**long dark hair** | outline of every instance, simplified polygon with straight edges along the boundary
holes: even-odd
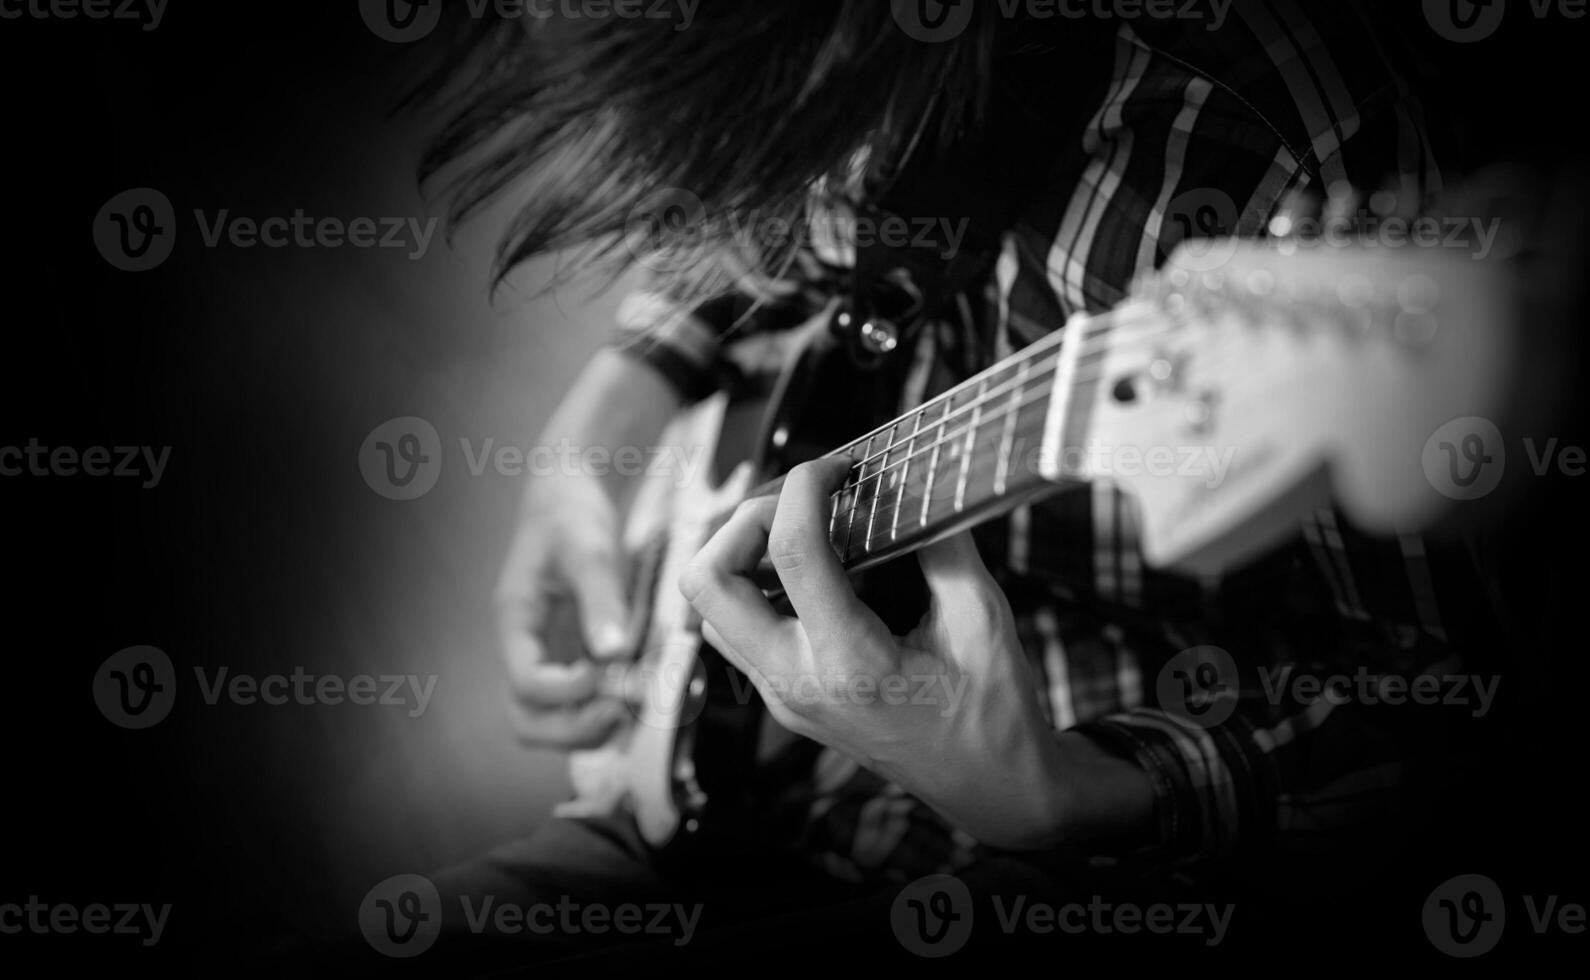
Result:
[[[438,66],[411,95],[409,102],[440,106],[443,122],[422,158],[421,179],[443,193],[451,222],[463,221],[511,190],[524,196],[498,248],[496,280],[530,257],[574,248],[584,261],[619,270],[669,251],[667,268],[684,288],[706,293],[748,273],[773,275],[789,257],[788,243],[746,242],[735,229],[784,220],[799,229],[815,192],[854,197],[859,187],[880,186],[915,146],[947,146],[977,127],[992,73],[994,23],[980,11],[957,37],[933,44],[915,37],[897,21],[898,0],[701,0],[691,24],[621,16],[545,19],[464,16],[451,25]]]

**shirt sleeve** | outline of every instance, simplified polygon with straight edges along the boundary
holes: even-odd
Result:
[[[1294,567],[1256,590],[1275,597],[1276,616],[1263,636],[1247,630],[1240,641],[1212,633],[1234,672],[1218,725],[1161,704],[1158,667],[1196,641],[1164,639],[1162,650],[1134,650],[1142,690],[1131,707],[1098,715],[1068,711],[1082,722],[1069,728],[1144,769],[1155,790],[1158,835],[1152,851],[1176,861],[1227,857],[1285,837],[1310,850],[1405,812],[1408,792],[1422,777],[1450,766],[1488,713],[1497,675],[1472,672],[1496,652],[1486,600],[1473,588],[1475,569],[1463,554],[1435,559],[1433,545],[1416,537],[1385,541],[1356,536],[1338,514],[1323,511],[1302,524]],[[1185,102],[1168,138],[1131,142],[1128,131],[1143,138],[1166,113],[1139,108],[1163,95],[1144,80],[1156,78],[1157,52],[1135,42],[1124,47],[1118,97],[1101,112],[1097,152],[1053,239],[1074,247],[1050,265],[1050,284],[1063,306],[1092,310],[1112,306],[1131,279],[1122,269],[1146,267],[1169,251],[1176,237],[1162,216],[1212,201],[1238,201],[1237,235],[1262,235],[1285,196],[1299,189],[1323,194],[1339,186],[1394,191],[1403,207],[1417,207],[1442,186],[1420,100],[1403,84],[1370,85],[1374,74],[1348,71],[1319,46],[1282,49],[1274,95],[1296,111],[1256,127],[1251,105],[1230,106],[1226,91],[1199,75],[1174,81]],[[1167,142],[1179,167],[1162,175],[1164,207],[1138,213],[1143,195],[1119,190],[1143,183],[1140,160],[1158,161]],[[1288,583],[1303,583],[1325,614],[1313,621],[1297,615]],[[1227,147],[1239,132],[1243,146],[1264,151],[1235,157],[1255,166],[1215,165],[1234,156]],[[1345,76],[1364,90],[1324,83]],[[1324,76],[1304,69],[1323,62],[1332,67]],[[1192,623],[1181,635],[1194,635],[1204,623]]]
[[[739,370],[725,356],[738,342],[757,335],[790,329],[806,321],[824,306],[842,272],[824,261],[810,245],[799,248],[781,278],[754,286],[747,283],[705,299],[689,298],[677,282],[658,273],[622,300],[617,317],[617,328],[610,346],[653,367],[667,379],[686,403],[694,403],[723,387]]]
[[[681,302],[664,282],[655,281],[627,295],[619,307],[616,332],[611,342],[612,347],[653,367],[668,381],[685,402],[693,403],[707,396],[719,386],[718,368],[721,341],[731,323],[724,323],[731,312],[722,302],[693,305]]]

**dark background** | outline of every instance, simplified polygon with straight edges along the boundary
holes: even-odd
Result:
[[[514,479],[470,476],[456,455],[459,438],[526,444],[607,327],[614,299],[574,285],[539,296],[550,268],[525,269],[494,302],[487,294],[487,263],[499,216],[489,216],[415,262],[389,251],[203,248],[190,212],[433,217],[412,176],[424,120],[388,114],[419,53],[370,35],[353,2],[283,5],[171,2],[156,32],[119,22],[0,20],[4,187],[4,371],[0,383],[0,444],[173,446],[159,490],[119,480],[6,478],[0,484],[7,632],[3,676],[0,901],[173,903],[166,936],[154,951],[115,937],[0,937],[0,964],[17,957],[146,959],[209,974],[243,966],[294,936],[348,924],[366,888],[388,875],[447,865],[532,828],[566,786],[559,760],[512,744],[487,605],[518,492]],[[1507,526],[1520,562],[1535,561],[1539,592],[1571,615],[1531,617],[1528,642],[1551,678],[1528,727],[1474,778],[1472,799],[1430,833],[1451,840],[1451,867],[1406,870],[1425,882],[1485,867],[1508,888],[1590,901],[1582,874],[1583,644],[1577,610],[1586,547],[1578,485],[1543,487]],[[1580,141],[1587,28],[1583,21],[1534,21],[1521,3],[1496,38],[1463,47],[1433,39],[1412,2],[1398,5],[1409,35],[1425,43],[1444,93],[1462,112],[1480,155],[1558,159]],[[225,665],[234,672],[437,673],[431,710],[416,720],[395,709],[202,705],[191,667]],[[376,497],[359,476],[357,448],[375,425],[405,414],[432,420],[453,455],[435,492],[409,505]],[[160,188],[174,203],[181,228],[174,257],[153,273],[127,274],[107,266],[92,245],[90,223],[110,196],[139,185]],[[102,660],[135,643],[165,649],[185,677],[173,715],[152,731],[128,732],[108,724],[89,694]],[[1399,952],[1444,964],[1417,933],[1379,917],[1407,913],[1408,892],[1277,907],[1276,927],[1316,916],[1315,941],[1350,950],[1367,937],[1395,936]],[[1569,422],[1562,441],[1587,445],[1581,426]]]

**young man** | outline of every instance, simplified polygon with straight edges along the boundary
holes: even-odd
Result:
[[[656,258],[622,248],[656,202],[687,201],[688,262],[674,240],[649,287],[626,304],[620,337],[581,377],[546,430],[547,440],[608,447],[656,445],[667,420],[727,378],[777,370],[768,339],[877,284],[865,269],[906,267],[954,296],[902,331],[901,410],[1085,314],[1104,314],[1188,235],[1262,235],[1304,194],[1351,212],[1372,193],[1379,209],[1415,213],[1442,189],[1442,157],[1407,54],[1396,50],[1367,3],[1285,0],[1177,5],[1176,17],[1006,15],[1003,5],[772,0],[707,2],[688,27],[638,18],[473,22],[462,37],[453,118],[429,157],[430,173],[448,169],[460,217],[522,179],[535,189],[507,236],[502,267],[550,250],[606,244],[588,256],[622,266]],[[553,821],[536,836],[442,877],[444,891],[555,902],[558,896],[735,895],[738,919],[950,871],[973,881],[1077,880],[1093,857],[1124,862],[1139,883],[1254,866],[1318,886],[1365,840],[1371,857],[1396,850],[1411,816],[1409,775],[1432,771],[1455,749],[1442,714],[1328,699],[1302,704],[1264,692],[1265,671],[1398,677],[1468,672],[1493,642],[1468,552],[1416,538],[1367,539],[1330,511],[1303,521],[1291,543],[1219,581],[1192,581],[1144,567],[1131,502],[1107,485],[1072,491],[919,555],[933,607],[916,631],[897,639],[854,593],[827,544],[829,498],[847,466],[811,463],[792,472],[780,497],[743,506],[695,560],[679,585],[705,620],[708,639],[766,692],[799,675],[932,674],[958,693],[955,709],[771,701],[774,719],[822,748],[802,770],[782,776],[782,818],[765,834],[770,873],[726,883],[702,867],[681,882],[653,868],[627,817]],[[528,488],[499,593],[503,643],[525,743],[573,749],[600,745],[628,714],[602,691],[603,662],[633,654],[618,532],[633,480],[588,476],[536,477]],[[1242,698],[1223,725],[1197,726],[1159,705],[1155,682],[1171,657],[1197,647],[1219,647],[1241,670]],[[802,227],[845,210],[952,230],[918,249],[880,257],[870,241],[748,242],[745,228]],[[548,648],[549,625],[560,604],[577,608],[590,654],[571,665]],[[772,557],[799,619],[778,617],[748,576],[764,551]]]

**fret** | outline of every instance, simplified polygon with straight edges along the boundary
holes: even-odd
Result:
[[[928,526],[934,486],[942,451],[942,444],[947,421],[951,413],[954,400],[952,397],[944,399],[943,408],[937,427],[937,434],[933,436],[933,446],[931,459],[928,465],[927,477],[919,525],[923,529]]]
[[[970,423],[967,428],[966,444],[962,449],[961,468],[957,483],[953,509],[956,514],[964,512],[966,489],[976,442],[977,432],[981,425],[983,406],[985,402],[988,383],[986,377],[979,386]]]
[[[857,471],[855,486],[848,491],[851,497],[851,501],[848,515],[846,535],[845,553],[848,559],[851,554],[851,546],[854,535],[855,523],[858,517],[857,510],[860,504],[862,490],[865,485],[866,460],[871,454],[873,439],[869,437],[862,451],[862,461]]]
[[[1070,403],[1075,391],[1074,382],[1077,376],[1079,360],[1090,343],[1090,321],[1087,315],[1079,312],[1073,315],[1062,330],[1057,332],[1066,339],[1061,345],[1045,416],[1041,450],[1041,476],[1051,482],[1058,482],[1066,478],[1063,464],[1070,421]]]
[[[864,544],[864,548],[868,555],[872,553],[877,514],[878,501],[882,495],[884,487],[884,477],[888,470],[889,457],[894,448],[896,427],[889,428],[878,471],[875,476],[877,483],[873,490]],[[867,479],[863,475],[863,483]]]
[[[931,531],[934,525],[998,502],[1006,495],[1031,491],[1032,477],[1053,481],[1046,467],[1030,473],[1017,470],[1017,455],[1035,424],[1040,444],[1047,446],[1054,437],[1057,393],[1067,391],[1078,367],[1074,355],[1054,338],[1048,338],[932,399],[911,412],[830,454],[849,457],[856,465],[830,505],[830,538],[846,567],[867,567],[895,556]],[[936,498],[941,496],[949,507],[936,507]]]
[[[923,413],[918,411],[914,413],[914,425],[907,445],[894,512],[891,519],[890,534],[891,541],[898,540],[898,527],[900,515],[905,505],[905,496],[909,481],[916,442],[922,426]]]
[[[1011,458],[1014,451],[1014,442],[1027,379],[1031,370],[1031,363],[1024,358],[1018,365],[1014,387],[1010,397],[1010,406],[1006,409],[1003,434],[1001,440],[994,486],[994,495],[1001,496],[1006,492],[1009,482]]]

